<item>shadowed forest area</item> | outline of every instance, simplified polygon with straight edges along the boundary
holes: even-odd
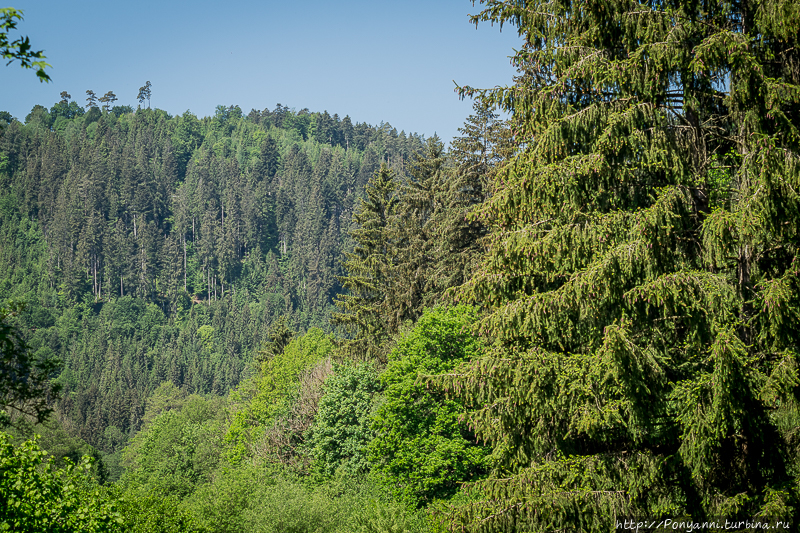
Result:
[[[800,373],[800,234],[800,7],[790,0],[733,2],[526,2],[486,0],[472,22],[512,25],[526,41],[511,59],[518,73],[510,86],[486,90],[459,85],[458,96],[474,100],[473,111],[452,143],[303,109],[243,110],[219,105],[213,118],[115,105],[89,92],[85,107],[65,93],[52,107],[35,106],[23,122],[0,112],[0,329],[0,528],[12,531],[262,532],[606,532],[642,521],[647,531],[707,529],[711,531],[796,530],[800,521]]]

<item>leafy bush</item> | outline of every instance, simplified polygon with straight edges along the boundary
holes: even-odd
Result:
[[[219,471],[212,482],[201,487],[187,499],[182,507],[196,517],[202,528],[217,533],[237,533],[243,531],[266,533],[389,533],[415,533],[421,530],[422,522],[416,513],[409,512],[401,503],[381,500],[378,487],[354,483],[351,478],[336,477],[323,485],[304,484],[295,478],[284,477],[273,469],[243,465]]]
[[[330,476],[340,469],[347,474],[356,475],[363,474],[368,470],[367,447],[369,443],[375,436],[375,432],[371,425],[371,418],[375,410],[377,397],[382,388],[378,374],[372,364],[347,364],[334,366],[334,373],[326,381],[313,426],[308,439],[308,444],[318,469],[324,476]]]
[[[165,495],[170,494],[180,497],[190,493],[197,484],[206,480],[219,461],[222,430],[219,418],[221,399],[207,400],[197,396],[189,396],[180,410],[165,411],[156,416],[147,427],[137,434],[123,453],[124,460],[129,469],[122,478],[126,484],[138,487],[145,487]]]
[[[65,468],[57,469],[53,458],[46,459],[47,453],[41,449],[35,439],[14,447],[8,434],[0,432],[0,531],[65,533],[70,532],[88,533],[118,531],[121,523],[120,515],[115,509],[114,502],[108,499],[90,474],[92,460],[85,456],[77,465],[67,461]]]
[[[175,496],[162,494],[155,491],[146,492],[138,490],[120,495],[118,502],[123,521],[124,531],[128,533],[200,533],[204,530],[197,526],[192,516],[187,512],[179,507],[179,500]]]
[[[424,523],[419,514],[410,513],[406,507],[397,502],[389,502],[377,500],[370,500],[367,505],[356,509],[353,516],[354,532],[359,533],[412,533],[423,530]]]
[[[482,342],[470,335],[466,328],[475,321],[475,310],[467,306],[426,310],[411,332],[401,339],[391,353],[389,363],[381,378],[385,390],[384,401],[377,410],[373,426],[376,436],[369,446],[369,459],[374,465],[373,469],[392,491],[409,503],[418,505],[428,503],[437,498],[447,498],[457,493],[460,483],[485,475],[489,449],[476,444],[474,435],[460,419],[465,410],[461,403],[447,398],[439,391],[429,390],[420,376],[450,372],[459,363],[477,356],[483,348]]]

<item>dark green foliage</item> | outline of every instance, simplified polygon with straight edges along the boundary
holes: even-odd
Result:
[[[114,506],[114,502],[105,496],[90,474],[91,463],[88,457],[84,457],[77,465],[69,462],[62,468],[56,468],[53,458],[46,458],[47,453],[41,449],[35,441],[27,441],[17,447],[12,444],[9,435],[0,431],[0,530],[6,531],[38,533],[44,531],[51,533],[83,533],[120,531],[121,519]]]
[[[7,428],[8,433],[13,437],[14,443],[18,445],[25,441],[36,439],[37,445],[52,458],[56,466],[64,465],[66,459],[73,464],[79,464],[88,456],[91,460],[91,469],[87,472],[102,486],[119,479],[121,471],[115,457],[110,457],[81,439],[70,434],[57,419],[51,417],[43,423],[34,424],[26,418],[17,418],[14,426]],[[108,433],[113,434],[115,428],[109,428]],[[127,441],[127,436],[122,438]]]
[[[314,459],[317,469],[325,476],[331,476],[340,470],[348,475],[354,476],[365,474],[369,469],[367,458],[367,446],[376,435],[371,421],[379,400],[382,388],[379,376],[373,364],[369,363],[334,365],[332,375],[325,381],[324,394],[320,400],[307,445]]]
[[[362,139],[349,149],[304,141],[270,121],[277,112],[245,118],[236,106],[224,108],[215,119],[199,119],[188,112],[174,118],[157,109],[100,111],[95,93],[88,91],[90,109],[84,114],[66,92],[49,113],[44,107],[32,111],[28,125],[10,124],[0,136],[0,295],[30,302],[32,313],[50,316],[50,322],[26,325],[25,337],[36,357],[62,358],[65,367],[57,380],[68,392],[55,409],[72,433],[106,453],[114,453],[105,440],[105,428],[114,426],[126,437],[141,427],[146,398],[167,379],[190,394],[224,394],[244,378],[272,323],[283,315],[294,330],[327,325],[334,296],[341,291],[339,257],[346,246],[344,231],[360,193],[355,177],[364,166],[363,149],[367,147],[380,158],[386,158],[384,138],[393,132],[356,124]],[[280,108],[281,118],[289,125],[297,114],[310,126],[316,115]],[[411,136],[404,145],[391,148],[401,155],[420,146],[420,138]],[[337,117],[333,129],[345,127]]]
[[[47,357],[46,352],[33,352],[22,335],[10,322],[19,311],[20,307],[10,309],[0,307],[0,428],[12,423],[12,417],[21,415],[31,417],[37,422],[42,423],[52,411],[51,403],[58,395],[61,386],[51,383],[52,374],[60,367],[60,361],[51,357]]]
[[[117,99],[116,95],[112,91],[108,91],[105,95],[99,98],[98,100],[103,103],[103,111],[108,112],[111,106]]]
[[[101,118],[102,114],[100,108],[93,104],[85,114],[83,118],[84,118],[84,124],[88,126],[89,125],[97,121]]]
[[[152,88],[151,90],[152,85],[150,81],[147,81],[145,85],[139,88],[139,91],[137,97],[140,105],[144,103],[146,99],[148,103],[148,109],[150,106],[150,100],[152,93]]]
[[[342,325],[347,332],[355,337],[345,345],[354,358],[384,359],[382,344],[389,338],[388,322],[393,311],[386,300],[385,294],[394,261],[391,237],[391,224],[396,212],[398,200],[395,193],[397,186],[393,172],[387,166],[382,166],[366,186],[366,195],[353,214],[354,229],[350,232],[355,244],[353,251],[345,254],[345,265],[348,275],[341,278],[342,285],[348,292],[340,296],[336,302],[341,311],[333,316],[333,323]]]
[[[483,261],[460,295],[488,310],[474,331],[495,340],[494,348],[440,382],[477,407],[471,418],[479,435],[496,446],[497,471],[472,489],[482,498],[455,511],[453,528],[474,531],[610,531],[615,516],[692,517],[698,522],[716,516],[778,518],[797,526],[796,438],[787,421],[796,419],[799,347],[797,333],[798,277],[800,78],[797,43],[800,12],[788,2],[583,2],[490,2],[473,20],[516,24],[526,43],[513,60],[520,72],[515,86],[488,91],[460,90],[509,111],[522,149],[495,174],[494,193],[478,217],[492,232]]]
[[[473,105],[475,113],[469,117],[460,131],[462,136],[453,139],[450,154],[454,168],[447,174],[445,182],[437,185],[438,198],[434,201],[439,208],[432,216],[430,237],[434,244],[429,279],[426,285],[430,305],[449,289],[460,286],[468,280],[478,264],[489,228],[478,219],[472,216],[473,211],[491,197],[493,176],[500,164],[514,154],[516,147],[509,124],[499,119],[498,115],[478,102]]]
[[[398,204],[396,215],[391,222],[391,228],[393,264],[384,289],[388,306],[392,311],[387,313],[389,330],[396,334],[404,322],[414,320],[421,314],[423,307],[433,305],[439,295],[431,289],[432,269],[436,267],[435,250],[438,244],[435,238],[438,217],[444,207],[443,193],[451,176],[447,163],[444,144],[435,136],[427,140],[424,150],[414,155],[409,163],[409,180],[398,193]]]
[[[285,348],[297,333],[289,328],[286,323],[286,317],[282,316],[271,325],[267,340],[263,348],[259,353],[257,360],[260,362],[271,359],[283,353]]]
[[[388,487],[412,504],[426,504],[436,499],[449,497],[458,491],[461,483],[482,477],[487,471],[488,449],[477,444],[475,437],[464,420],[465,406],[459,402],[445,397],[442,393],[428,389],[424,376],[448,373],[460,363],[477,359],[485,348],[481,341],[471,335],[468,328],[476,319],[475,311],[466,305],[450,308],[439,307],[425,311],[412,330],[399,341],[390,355],[389,364],[381,376],[385,399],[378,408],[373,423],[374,438],[369,446],[369,460],[374,464],[373,468]]]
[[[465,136],[454,140],[454,150],[448,155],[438,137],[428,139],[423,148],[404,163],[407,179],[387,178],[378,173],[368,186],[368,197],[354,214],[351,236],[356,246],[343,265],[348,275],[341,278],[343,286],[350,292],[337,300],[340,312],[334,315],[333,323],[342,324],[353,339],[345,344],[352,356],[374,358],[384,363],[389,340],[400,331],[404,324],[412,322],[420,316],[424,308],[451,301],[448,291],[464,283],[476,266],[488,230],[487,226],[471,216],[472,211],[490,196],[489,181],[499,161],[513,153],[515,146],[508,126],[485,108],[476,106],[477,114],[470,117],[462,132]]]
[[[74,101],[70,100],[71,96],[67,94],[65,99],[53,105],[49,112],[50,116],[56,121],[59,117],[69,120],[81,116],[85,113],[84,109]]]
[[[118,117],[123,114],[128,113],[133,113],[134,109],[129,105],[123,105],[119,106],[113,106],[110,110],[111,113]]]
[[[85,107],[89,108],[93,108],[97,107],[97,104],[98,100],[96,95],[93,90],[88,89],[90,90],[86,90],[87,99],[87,103]]]
[[[54,119],[45,107],[37,104],[33,107],[31,111],[25,118],[25,124],[32,126],[47,129],[51,127]]]

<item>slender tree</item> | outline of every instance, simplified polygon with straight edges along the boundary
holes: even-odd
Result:
[[[88,90],[86,91],[87,97],[87,103],[85,107],[88,108],[97,107],[98,103],[98,100],[96,95],[93,90]]]
[[[479,215],[494,233],[479,270],[461,292],[461,297],[486,307],[487,314],[475,330],[496,340],[493,351],[439,381],[477,407],[472,417],[479,435],[495,445],[495,475],[474,487],[479,501],[454,510],[453,527],[477,531],[609,531],[624,517],[716,519],[751,517],[786,520],[796,529],[798,455],[793,435],[797,416],[799,275],[800,181],[800,11],[783,1],[745,2],[521,2],[490,0],[474,20],[517,25],[525,44],[513,59],[520,71],[515,86],[484,91],[461,86],[460,93],[508,110],[523,149],[495,175],[495,194]]]
[[[348,292],[337,297],[335,303],[340,310],[332,316],[331,323],[341,325],[354,338],[345,342],[345,346],[354,356],[385,361],[383,342],[387,339],[387,313],[391,312],[386,306],[385,287],[389,282],[393,261],[390,228],[397,209],[396,184],[393,172],[383,164],[366,186],[366,196],[353,214],[354,228],[349,232],[356,244],[352,252],[346,252],[344,265],[347,275],[340,278],[340,283]]]
[[[148,103],[148,108],[150,107],[151,87],[151,82],[147,81],[145,85],[139,88],[139,92],[137,98],[140,104],[143,104],[146,99]]]
[[[454,138],[450,154],[453,167],[446,180],[441,184],[439,194],[441,207],[436,214],[431,235],[434,245],[433,255],[434,259],[428,284],[428,293],[441,295],[448,289],[462,285],[470,276],[477,264],[482,251],[483,241],[488,232],[488,227],[470,214],[491,196],[491,181],[499,163],[513,155],[515,146],[510,126],[493,111],[476,101],[474,107],[475,113],[469,117],[460,131],[462,136]]]
[[[119,99],[116,96],[112,91],[108,91],[105,95],[99,98],[99,101],[103,103],[103,109],[107,112],[113,104],[113,103]]]
[[[451,176],[443,143],[436,135],[428,139],[422,151],[414,155],[408,167],[409,179],[399,192],[397,219],[392,226],[392,238],[396,249],[392,276],[389,280],[391,284],[386,290],[392,312],[389,318],[390,329],[393,333],[398,331],[403,320],[414,320],[420,316],[425,305],[433,305],[441,294],[433,291],[429,283],[432,279],[431,272],[435,267],[435,242],[434,238],[441,213],[445,207],[442,201],[447,182]]]

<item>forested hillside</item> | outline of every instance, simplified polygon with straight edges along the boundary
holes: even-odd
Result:
[[[475,98],[474,111],[449,147],[440,141],[282,108],[243,116],[237,108],[218,108],[215,118],[171,117],[159,110],[90,106],[86,113],[66,97],[50,110],[37,106],[23,123],[7,120],[0,135],[0,296],[17,300],[0,309],[0,420],[0,499],[0,526],[25,531],[241,532],[421,532],[796,531],[800,522],[800,115],[800,8],[792,1],[716,2],[540,1],[487,0],[472,22],[515,26],[525,43],[512,59],[519,73],[511,86],[485,90],[458,86],[459,96]]]
[[[410,158],[424,146],[422,137],[398,132],[386,124],[376,128],[324,113],[295,112],[278,104],[274,110],[252,111],[246,118],[238,107],[219,107],[214,117],[200,119],[188,112],[175,117],[156,109],[81,107],[66,97],[49,109],[37,105],[22,123],[12,120],[0,133],[0,298],[26,302],[20,326],[31,333],[28,342],[37,356],[63,360],[63,396],[56,415],[76,436],[109,451],[140,427],[146,399],[159,384],[167,380],[191,393],[224,395],[245,376],[272,323],[283,315],[293,330],[328,326],[334,296],[340,293],[341,253],[349,247],[347,234],[353,209],[367,181],[383,162],[403,176]]]
[[[431,308],[451,300],[446,294],[470,278],[487,229],[467,215],[491,195],[490,176],[515,146],[508,125],[480,104],[448,151],[438,138],[424,139],[315,114],[279,109],[243,117],[237,108],[219,108],[215,118],[171,117],[159,110],[91,107],[87,113],[65,98],[50,110],[37,106],[23,124],[11,120],[0,133],[3,147],[2,296],[23,306],[3,313],[8,330],[22,333],[4,357],[15,365],[21,355],[55,364],[53,418],[35,427],[6,396],[1,406],[11,410],[17,440],[39,432],[42,445],[55,457],[76,460],[87,453],[97,460],[70,472],[91,490],[70,497],[92,499],[98,523],[121,522],[134,531],[243,531],[268,523],[278,532],[286,519],[302,530],[333,530],[360,522],[364,528],[407,526],[417,531],[427,521],[415,509],[455,495],[461,482],[486,475],[488,452],[462,420],[463,404],[429,392],[417,379],[420,372],[441,372],[477,355],[483,345],[466,331],[475,318],[474,308]],[[293,510],[270,516],[258,510],[257,499],[272,499]],[[43,474],[58,487],[64,471],[48,465]],[[410,422],[420,405],[436,417]],[[107,485],[93,493],[91,478]],[[242,476],[267,484],[252,486]],[[29,465],[39,464],[34,450]]]

